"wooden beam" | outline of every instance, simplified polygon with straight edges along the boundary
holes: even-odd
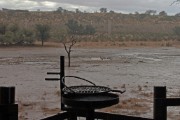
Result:
[[[111,120],[152,120],[154,119],[146,118],[136,117],[132,116],[122,115],[109,113],[97,112],[95,112],[94,117],[98,119]]]

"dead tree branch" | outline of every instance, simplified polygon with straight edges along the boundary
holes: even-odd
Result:
[[[175,0],[177,1],[173,1],[170,6],[171,6],[176,3],[177,4],[179,4],[180,0]]]

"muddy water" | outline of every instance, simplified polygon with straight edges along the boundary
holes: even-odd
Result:
[[[127,115],[139,116],[151,118],[153,117],[153,86],[167,86],[168,90],[168,97],[180,97],[180,49],[174,48],[128,48],[126,49],[74,49],[72,53],[72,67],[66,67],[66,75],[76,75],[90,80],[98,85],[102,85],[110,87],[114,89],[122,89],[126,88],[126,93],[120,96],[120,103],[117,105],[110,108],[103,109],[103,111]],[[19,118],[23,120],[35,120],[55,114],[60,111],[59,109],[60,105],[59,86],[58,82],[54,82],[44,81],[45,77],[53,77],[45,75],[48,72],[59,71],[59,55],[66,55],[64,49],[56,48],[5,48],[0,50],[0,82],[1,86],[16,86],[16,101],[19,105]],[[177,120],[180,118],[179,109],[175,107],[168,109],[168,120]],[[67,85],[88,84],[85,82],[71,79],[67,79],[66,82]]]

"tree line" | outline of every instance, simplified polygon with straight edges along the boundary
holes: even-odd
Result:
[[[149,9],[150,10],[146,10],[144,13],[140,13],[143,14],[150,15],[154,15],[167,16],[168,15],[167,12],[163,10],[158,13],[156,10],[153,10]],[[75,9],[75,11],[70,11],[61,7],[58,7],[55,12],[64,13],[72,12],[79,13],[87,13],[87,11],[80,11],[79,9]],[[116,13],[116,12],[112,10],[108,10],[108,8],[103,7],[99,9],[99,13]],[[135,11],[134,14],[140,14],[138,11]],[[180,13],[176,13],[175,16],[179,16]],[[171,4],[171,5],[175,3],[176,2],[180,2],[178,1],[173,1],[175,2]],[[93,12],[95,13],[98,11]],[[129,13],[132,14],[134,13]]]
[[[30,30],[33,34],[35,40],[39,39],[42,41],[38,36],[36,28],[36,24],[48,25],[50,29],[49,30],[49,36],[48,40],[56,41],[57,31],[63,34],[67,32],[66,28],[69,28],[65,25],[69,19],[73,19],[81,25],[78,29],[81,29],[81,36],[82,36],[86,36],[82,34],[88,34],[83,32],[91,29],[91,27],[95,28],[96,33],[94,35],[85,37],[83,39],[83,41],[146,41],[151,40],[149,41],[172,40],[177,40],[177,36],[173,30],[175,26],[180,26],[179,20],[180,20],[179,15],[175,16],[168,16],[166,12],[160,12],[157,16],[157,12],[154,10],[148,10],[144,13],[126,14],[116,13],[112,11],[109,13],[106,8],[101,10],[105,12],[89,13],[83,13],[79,10],[76,10],[77,12],[68,11],[60,7],[58,11],[44,12],[39,11],[23,12],[13,12],[13,13],[5,11],[0,11],[0,23],[5,23],[9,26],[11,24],[17,24],[21,28]],[[93,34],[93,29],[92,32]]]
[[[37,24],[33,27],[35,28],[27,28],[19,27],[19,25],[17,24],[6,24],[0,23],[0,45],[8,46],[11,45],[32,45],[37,40],[41,41],[43,47],[45,41],[46,41],[52,37],[56,37],[60,42],[67,41],[65,37],[63,36],[69,36],[73,35],[80,36],[92,35],[95,34],[96,30],[92,25],[87,25],[77,24],[79,23],[75,20],[71,19],[66,22],[65,24],[66,28],[64,31],[59,32],[57,36],[52,36],[50,32],[51,28],[52,29],[50,25],[46,24]]]
[[[0,23],[0,45],[8,46],[11,45],[33,45],[36,40],[42,41],[41,42],[43,47],[45,41],[49,40],[50,39],[56,39],[56,41],[58,41],[62,43],[64,41],[68,41],[72,36],[73,34],[73,38],[76,38],[76,41],[79,40],[83,39],[84,40],[92,38],[93,39],[97,39],[97,37],[102,37],[98,39],[101,39],[106,37],[106,34],[103,35],[103,34],[98,35],[96,34],[97,32],[96,28],[91,25],[84,25],[77,23],[79,22],[73,19],[69,19],[64,25],[66,26],[65,29],[60,28],[58,32],[55,34],[54,32],[52,35],[51,30],[54,28],[47,24],[37,24],[33,27],[35,28],[29,28],[19,27],[19,25],[17,24],[6,24]],[[147,33],[151,36],[147,37],[149,35],[143,34],[136,34],[130,33],[132,34],[128,36],[126,35],[122,36],[122,39],[137,39],[137,40],[141,39],[140,37],[144,38],[143,37],[142,35],[147,36],[145,37],[147,38],[142,40],[150,39],[156,39],[154,35],[151,33]],[[180,25],[179,27],[178,25],[173,28],[173,34],[177,37],[174,39],[179,40],[180,40]],[[108,36],[107,36],[109,40],[113,39],[114,42],[117,38],[113,38],[113,32],[112,35]],[[161,37],[164,35],[158,35]],[[160,41],[160,38],[156,38],[159,39]]]

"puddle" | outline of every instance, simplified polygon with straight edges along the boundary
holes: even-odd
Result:
[[[2,61],[7,60],[12,60],[14,58],[9,57],[11,58],[0,58],[0,60],[4,60]]]
[[[154,61],[158,61],[156,62],[161,61],[163,60],[161,59],[153,58],[147,57],[137,57],[135,58],[148,60]]]
[[[24,62],[24,64],[30,65],[41,64],[55,64],[55,62]]]
[[[95,61],[107,61],[112,59],[109,58],[97,57],[94,57],[90,58],[90,60]]]

